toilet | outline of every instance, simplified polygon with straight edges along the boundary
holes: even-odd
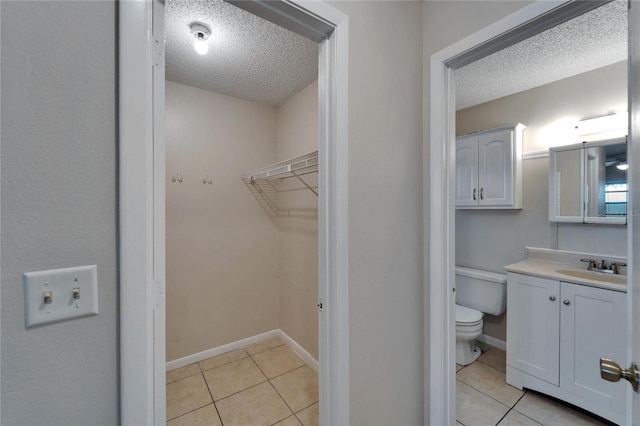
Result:
[[[455,272],[456,276],[456,304],[455,308],[456,324],[456,364],[467,365],[473,362],[480,356],[481,352],[475,344],[477,338],[482,334],[484,314],[495,315],[502,315],[506,310],[507,275],[469,268],[456,266]]]

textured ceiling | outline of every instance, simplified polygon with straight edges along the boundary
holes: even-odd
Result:
[[[456,73],[456,109],[462,109],[483,103],[625,60],[627,56],[627,2],[618,0],[601,7],[461,68]]]
[[[278,106],[317,78],[318,54],[318,44],[220,0],[166,0],[166,78],[172,81],[272,106]],[[195,40],[189,29],[189,24],[195,21],[203,22],[211,28],[209,40],[209,52],[205,55],[196,54],[193,45]]]

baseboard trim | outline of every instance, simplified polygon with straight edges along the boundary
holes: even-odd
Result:
[[[484,343],[502,350],[506,352],[506,342],[502,340],[497,339],[490,336],[484,335],[486,334],[481,334],[478,338],[477,340]]]
[[[279,334],[282,339],[290,346],[292,350],[298,354],[306,363],[308,365],[317,372],[319,367],[319,362],[300,345],[283,331],[280,329],[278,329]]]
[[[167,362],[166,367],[166,371],[170,371],[182,367],[234,350],[238,349],[265,339],[276,336],[280,336],[279,329],[275,329],[263,333],[220,346],[193,354],[171,361]]]
[[[278,336],[312,368],[318,372],[319,362],[314,358],[301,346],[281,329],[275,329],[263,333],[210,349],[186,356],[166,363],[166,371],[170,371],[179,368],[234,350],[239,349],[262,340]]]

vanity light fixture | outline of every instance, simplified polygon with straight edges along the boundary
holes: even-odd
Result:
[[[623,137],[628,134],[628,113],[624,111],[604,116],[580,121],[575,126],[576,134],[582,141],[589,140],[607,139],[617,137]]]
[[[199,55],[204,55],[208,52],[209,46],[207,41],[211,33],[210,28],[205,24],[201,22],[192,22],[189,26],[190,30],[192,34],[195,38],[194,48]]]

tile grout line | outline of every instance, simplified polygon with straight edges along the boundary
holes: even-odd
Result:
[[[204,380],[208,391],[211,397],[212,403],[213,404],[215,409],[221,425],[224,426],[224,422],[223,422],[219,411],[216,404],[215,405],[215,400],[213,396],[208,382],[204,376],[204,372],[202,370],[200,374],[203,376],[203,380]]]
[[[205,370],[204,371],[200,365],[200,363],[210,359],[218,357],[235,351],[235,350],[224,353],[213,357],[207,358],[208,359],[202,361],[198,361],[197,363],[202,373],[233,363],[249,357],[251,356],[243,349],[241,348],[236,350],[243,350],[247,355],[244,357],[229,361],[211,368]]]
[[[209,389],[208,384],[202,373],[202,372],[198,373],[202,376],[204,383],[205,381],[205,386],[211,397],[212,402],[193,409],[177,416],[170,419],[166,419],[167,422],[174,420],[183,416],[191,413],[214,403],[213,397],[212,397]],[[197,376],[198,375],[193,375],[185,378],[185,379]],[[216,410],[217,412],[217,408],[216,406]],[[174,383],[176,382],[171,382]]]
[[[469,387],[474,390],[487,397],[510,409],[513,408],[498,399],[497,399],[472,386],[471,385],[460,380],[459,381],[456,377],[456,381],[458,381]],[[523,395],[518,399],[519,402],[519,400]]]
[[[284,403],[291,413],[291,414],[295,416],[295,414],[294,412],[286,401],[271,382],[269,379],[268,382],[274,390],[276,393]],[[283,419],[278,420],[278,422],[290,417],[291,416],[287,416]],[[297,418],[299,422],[300,421],[297,417],[296,415],[296,420]]]
[[[499,425],[509,413],[514,410],[514,408],[521,399],[526,395],[526,391],[524,391],[523,395],[514,403],[512,407],[510,407],[508,411],[500,418],[496,424],[496,426]],[[531,420],[533,420],[532,418]]]

